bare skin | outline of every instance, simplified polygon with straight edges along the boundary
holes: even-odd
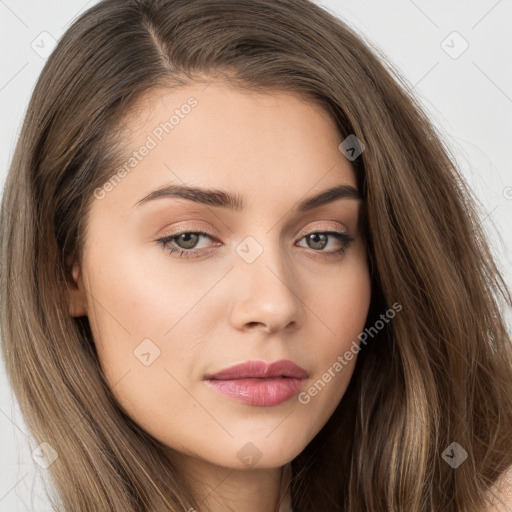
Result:
[[[128,158],[151,138],[157,143],[121,181],[93,199],[82,265],[72,267],[76,286],[70,292],[70,314],[88,316],[106,379],[122,408],[147,431],[179,454],[200,501],[213,512],[232,510],[263,512],[274,511],[290,475],[281,473],[323,427],[342,398],[352,376],[356,355],[305,404],[295,396],[274,406],[257,406],[237,401],[208,386],[203,375],[249,360],[274,361],[289,358],[308,372],[302,390],[309,390],[350,347],[364,327],[371,296],[370,278],[363,241],[358,230],[361,200],[341,197],[309,211],[296,212],[296,204],[329,188],[344,185],[358,187],[352,166],[338,148],[342,140],[327,112],[298,96],[282,93],[260,94],[237,91],[226,82],[214,81],[209,86],[194,84],[172,91],[151,91],[127,119],[125,146]],[[240,210],[202,204],[184,198],[162,197],[135,205],[149,193],[171,183],[224,191],[241,196],[246,206]],[[156,128],[193,96],[198,104],[192,109],[184,108],[174,129],[162,134]],[[186,233],[207,232],[206,236],[184,239],[172,230],[180,228]],[[347,233],[355,239],[346,246],[329,232]],[[170,247],[195,254],[195,258],[169,252]],[[172,235],[177,237],[164,246],[156,240]],[[278,511],[290,512],[289,495]],[[246,256],[257,256],[251,263]]]

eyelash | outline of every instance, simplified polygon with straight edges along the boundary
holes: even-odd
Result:
[[[200,257],[197,253],[205,250],[184,249],[178,248],[172,246],[166,249],[167,245],[183,234],[191,234],[203,236],[213,239],[213,236],[203,231],[186,231],[172,235],[157,240],[158,243],[171,254],[174,253],[178,253],[180,257],[189,258]],[[303,236],[300,240],[308,236],[316,234],[323,234],[332,236],[342,242],[342,248],[335,251],[327,252],[311,249],[309,250],[322,255],[328,258],[340,256],[347,250],[355,238],[343,232],[331,231],[313,231]]]

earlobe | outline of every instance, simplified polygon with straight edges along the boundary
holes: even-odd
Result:
[[[85,287],[84,287],[80,268],[78,263],[74,263],[71,268],[70,257],[66,258],[67,272],[67,292],[69,308],[69,312],[71,316],[76,317],[87,315],[87,305],[85,293]]]

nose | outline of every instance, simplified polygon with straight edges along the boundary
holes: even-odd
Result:
[[[249,330],[260,329],[267,333],[274,333],[284,329],[298,328],[304,320],[304,300],[301,296],[300,281],[286,255],[276,242],[276,247],[271,247],[267,244],[260,256],[250,263],[242,257],[235,257],[236,263],[231,276],[232,298],[230,315],[233,327],[239,330]]]

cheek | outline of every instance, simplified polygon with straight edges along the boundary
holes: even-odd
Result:
[[[371,300],[371,280],[364,254],[360,249],[353,252],[337,274],[328,279],[323,279],[321,289],[312,298],[315,307],[331,335],[330,341],[325,337],[326,344],[323,353],[332,355],[333,351],[344,351],[357,337],[364,328]]]
[[[100,263],[88,266],[95,269],[90,273],[88,304],[90,315],[94,317],[100,339],[107,339],[111,342],[134,343],[147,338],[164,339],[181,320],[192,310],[207,287],[204,279],[196,273],[184,272],[184,267],[165,261],[166,255],[163,249],[153,248],[149,258],[146,251],[116,251],[116,259],[97,251],[91,253],[90,261]]]
[[[354,370],[359,351],[363,349],[358,337],[364,329],[371,299],[371,280],[364,258],[360,255],[349,262],[336,278],[323,280],[322,292],[312,296],[312,301],[315,305],[315,311],[329,334],[315,338],[314,348],[310,351],[311,359],[315,361],[315,374],[309,385],[299,398],[300,403],[313,409],[317,415],[317,425],[323,425],[334,411],[345,392]]]
[[[191,399],[182,389],[178,383],[187,383],[194,363],[202,350],[196,339],[203,339],[205,334],[202,330],[214,326],[212,310],[218,311],[207,299],[199,301],[218,279],[218,271],[211,275],[187,272],[178,264],[166,261],[166,255],[163,249],[153,248],[150,253],[132,250],[117,250],[115,259],[98,244],[90,250],[85,270],[88,295],[88,317],[102,368],[106,379],[119,402],[126,410],[133,413],[137,407],[143,407],[146,412],[137,418],[143,426],[146,416],[157,418],[165,408],[162,404],[169,403],[171,394],[174,407],[182,400],[181,406]]]

